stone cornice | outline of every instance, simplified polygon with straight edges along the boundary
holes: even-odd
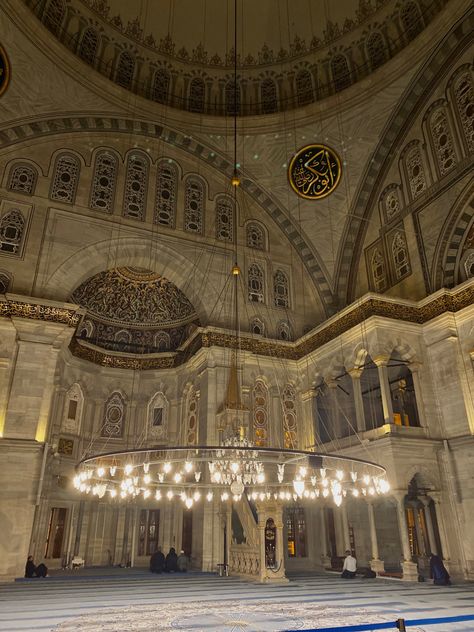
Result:
[[[85,312],[78,305],[22,296],[13,294],[7,294],[0,297],[0,317],[5,317],[10,318],[15,317],[24,318],[32,320],[47,321],[59,324],[64,324],[74,328],[77,326],[82,316]]]

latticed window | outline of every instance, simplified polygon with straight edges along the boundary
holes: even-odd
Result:
[[[131,86],[135,68],[135,60],[133,56],[127,51],[123,51],[120,55],[117,66],[116,76],[115,79],[116,83],[120,85],[125,88],[130,88]]]
[[[311,74],[308,70],[300,70],[296,76],[296,89],[298,105],[302,106],[312,102],[314,99],[313,86]]]
[[[274,80],[270,78],[267,78],[261,82],[261,95],[262,111],[264,114],[273,113],[277,111],[277,89]]]
[[[388,222],[399,213],[400,209],[400,203],[398,195],[396,191],[392,190],[387,193],[384,202],[386,215]]]
[[[82,390],[79,384],[73,384],[66,394],[66,399],[63,414],[62,431],[66,433],[78,434],[80,430],[81,418],[83,406],[84,398]]]
[[[50,194],[51,199],[60,201],[66,203],[74,203],[80,171],[80,164],[78,158],[69,154],[64,154],[57,158]]]
[[[447,173],[456,165],[456,158],[453,140],[449,125],[446,111],[443,107],[433,113],[430,119],[430,126],[436,157],[441,176]]]
[[[91,191],[90,207],[95,210],[103,211],[109,213],[113,212],[113,205],[115,196],[115,192],[118,163],[117,158],[110,152],[104,151],[97,154],[96,158]]]
[[[158,547],[160,513],[160,509],[149,510],[145,509],[141,509],[139,514],[138,533],[138,541],[137,552],[138,556],[151,556],[157,551]]]
[[[205,84],[202,78],[195,77],[190,83],[189,94],[188,109],[193,112],[202,113],[204,109],[205,91]]]
[[[289,308],[289,282],[287,274],[281,270],[277,270],[274,275],[273,278],[274,306],[278,307]]]
[[[50,31],[56,35],[60,34],[61,27],[65,14],[65,4],[64,0],[49,0],[49,1],[43,16],[43,23]]]
[[[411,193],[413,200],[426,190],[427,186],[423,164],[421,154],[419,147],[415,147],[406,155],[406,166]]]
[[[234,81],[230,80],[226,85],[225,90],[225,99],[226,111],[227,115],[232,115],[240,113],[241,102],[240,85],[235,86]]]
[[[249,301],[253,302],[257,302],[264,303],[264,275],[262,270],[259,265],[254,263],[249,266],[248,273],[248,297]]]
[[[37,171],[31,166],[22,164],[13,166],[12,171],[11,169],[8,185],[8,190],[15,191],[30,195],[34,193],[37,180]]]
[[[6,272],[0,272],[0,294],[4,294],[8,292],[9,292],[12,284],[12,277]]]
[[[374,30],[367,39],[367,50],[372,70],[380,66],[385,63],[386,59],[386,53],[384,40],[380,32]]]
[[[277,331],[277,338],[281,340],[288,341],[291,339],[291,330],[289,324],[286,322],[282,322],[278,324]]]
[[[186,180],[185,191],[184,227],[186,231],[202,234],[203,230],[204,204],[205,196],[205,188],[203,182],[197,178],[190,177]]]
[[[375,249],[372,254],[371,261],[371,270],[373,282],[373,286],[376,292],[382,292],[386,290],[387,284],[387,278],[386,274],[385,261],[382,253],[379,249]]]
[[[100,433],[102,437],[111,438],[121,438],[123,435],[124,429],[126,405],[123,397],[119,392],[115,392],[110,395],[105,404],[102,428]]]
[[[159,103],[166,104],[168,100],[170,81],[170,76],[168,72],[164,69],[160,69],[155,72],[152,89],[152,99]]]
[[[285,518],[287,534],[287,541],[288,557],[307,557],[306,546],[306,524],[304,508],[300,506],[290,506],[285,508]]]
[[[254,248],[260,250],[265,250],[265,233],[263,228],[259,225],[255,223],[247,224],[246,231],[246,242],[248,247]]]
[[[161,162],[158,166],[157,173],[155,205],[154,222],[160,224],[174,228],[175,222],[177,199],[177,188],[178,172],[176,166],[171,163],[165,163]]]
[[[463,130],[464,135],[469,152],[474,152],[474,89],[473,80],[470,72],[467,72],[459,77],[455,84],[454,91],[457,109]]]
[[[127,161],[127,168],[125,188],[123,216],[143,220],[145,216],[148,176],[149,165],[148,159],[140,154],[131,154]]]
[[[92,65],[97,55],[98,43],[98,35],[94,28],[89,28],[84,32],[79,49],[79,56],[85,61]]]
[[[296,398],[296,392],[293,386],[289,384],[287,384],[284,389],[282,394],[283,414],[283,422],[284,444],[284,449],[297,449],[297,421]]]
[[[419,8],[416,2],[408,1],[400,8],[400,17],[403,28],[406,33],[408,38],[411,39],[415,38],[421,31],[423,27],[423,24]]]
[[[191,388],[187,399],[186,422],[186,443],[190,445],[197,445],[198,441],[198,404],[197,395],[195,389]]]
[[[265,332],[265,326],[262,320],[257,317],[255,317],[251,320],[250,325],[250,329],[251,333],[264,336]]]
[[[268,419],[269,397],[268,389],[263,380],[257,380],[255,383],[252,394],[253,404],[253,425],[254,445],[258,447],[264,447],[268,445]]]
[[[401,232],[397,231],[393,237],[391,251],[392,249],[392,255],[396,279],[399,280],[408,274],[410,270],[408,255],[408,250],[405,235]]]
[[[148,416],[147,431],[146,435],[148,440],[157,440],[162,438],[167,434],[169,402],[163,392],[158,392],[150,399],[148,406]]]
[[[343,90],[351,85],[351,79],[350,72],[347,60],[345,56],[340,54],[334,56],[331,60],[331,69],[334,86],[336,92]]]
[[[222,240],[232,242],[234,233],[234,205],[231,199],[224,197],[219,197],[216,202],[216,238]]]

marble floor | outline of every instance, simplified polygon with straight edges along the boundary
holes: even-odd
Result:
[[[22,630],[105,632],[122,632],[173,630],[189,631],[210,630],[217,632],[275,632],[288,629],[301,630],[310,627],[389,621],[402,617],[412,619],[427,617],[443,617],[474,613],[474,586],[468,583],[447,587],[436,587],[430,584],[410,584],[387,579],[365,580],[342,580],[334,574],[298,574],[290,576],[290,584],[277,586],[252,584],[232,577],[222,578],[210,574],[190,573],[183,575],[152,575],[139,569],[94,569],[32,580],[0,585],[0,630],[11,632]],[[409,628],[418,632],[474,632],[474,622]]]

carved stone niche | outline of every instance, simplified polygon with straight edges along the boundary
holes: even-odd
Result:
[[[153,397],[148,404],[147,425],[147,430],[146,435],[148,440],[161,440],[167,438],[168,434],[169,403],[166,397],[162,392],[158,392]]]

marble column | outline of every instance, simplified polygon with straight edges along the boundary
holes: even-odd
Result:
[[[347,511],[347,506],[346,502],[343,502],[340,508],[340,511],[342,519],[343,538],[345,550],[351,550],[350,534],[349,527]]]
[[[316,394],[315,389],[311,388],[301,394],[303,412],[303,416],[301,426],[300,445],[303,449],[308,450],[317,443],[319,443],[319,433],[316,433],[316,426],[314,412],[314,406]]]
[[[424,510],[425,521],[428,534],[429,546],[429,550],[426,552],[437,555],[438,553],[435,536],[431,513],[430,506],[431,498],[424,496],[419,496],[420,500],[423,504]]]
[[[403,578],[406,581],[417,581],[418,577],[418,570],[417,565],[413,562],[410,548],[406,518],[405,507],[405,492],[399,492],[398,494],[394,494],[397,504],[397,513],[398,523],[404,561],[402,562]]]
[[[364,432],[366,429],[364,406],[360,379],[363,371],[363,369],[355,368],[349,371],[352,381],[357,428],[357,432]]]
[[[323,568],[331,568],[331,558],[329,554],[328,539],[327,535],[326,518],[326,511],[324,506],[321,506],[320,511],[320,527],[321,549],[321,563]]]
[[[443,508],[441,504],[441,492],[430,492],[430,495],[433,501],[434,505],[437,522],[440,541],[442,551],[441,551],[443,559],[447,561],[451,558],[451,553],[450,544],[449,540],[447,536],[446,527],[444,519]]]
[[[412,375],[415,396],[416,404],[420,426],[424,428],[428,428],[424,406],[420,377],[420,373],[421,363],[417,362],[418,363],[413,362],[408,365]]]
[[[341,429],[339,421],[338,407],[337,396],[337,389],[338,385],[336,380],[330,379],[326,380],[329,391],[329,396],[331,404],[330,416],[332,437],[330,433],[330,439],[335,440],[333,439],[341,438]]]
[[[377,367],[381,392],[382,403],[384,419],[384,424],[394,424],[394,419],[392,401],[388,375],[388,363],[390,358],[386,356],[380,356],[373,359],[373,360]]]
[[[369,523],[370,534],[371,542],[371,548],[372,558],[370,561],[370,567],[374,572],[379,573],[384,571],[384,561],[379,559],[379,553],[377,536],[375,520],[375,514],[373,502],[367,500]]]

